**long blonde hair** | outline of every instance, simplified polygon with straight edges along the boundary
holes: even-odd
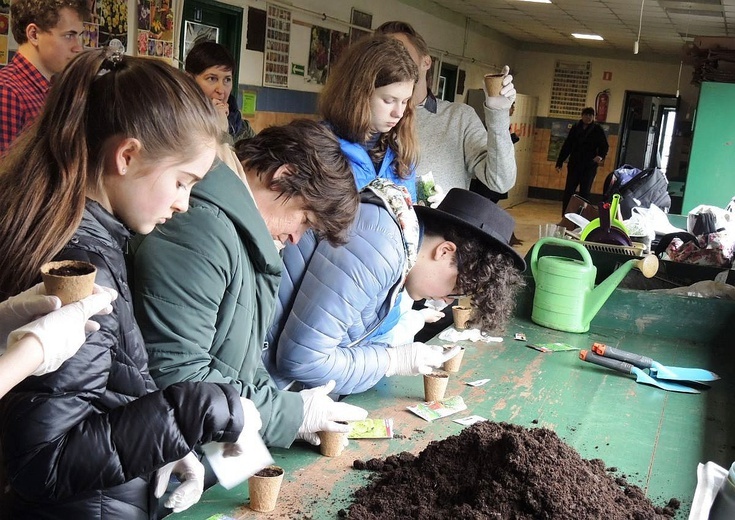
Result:
[[[336,66],[331,72],[319,99],[319,111],[340,138],[357,143],[364,143],[370,138],[370,99],[377,88],[400,82],[418,82],[418,69],[404,45],[399,41],[386,36],[376,36],[369,38],[364,38],[348,48],[340,58]],[[414,129],[414,107],[409,103],[400,121],[388,132],[381,135],[377,145],[371,152],[371,158],[376,162],[382,160],[388,148],[392,149],[396,156],[393,166],[399,178],[410,177],[412,165],[417,162],[418,144]]]
[[[12,144],[0,167],[0,301],[30,286],[38,277],[40,266],[55,256],[71,238],[82,219],[87,191],[101,185],[107,145],[111,137],[136,138],[142,143],[141,158],[150,162],[171,157],[184,162],[196,156],[203,140],[222,140],[222,135],[214,108],[193,80],[174,68],[159,61],[110,54],[106,50],[82,52],[68,66],[53,85],[40,118]]]

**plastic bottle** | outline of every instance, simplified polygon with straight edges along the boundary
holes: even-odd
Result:
[[[735,519],[735,462],[730,467],[727,477],[718,492],[716,496],[710,511],[709,520],[730,520]]]

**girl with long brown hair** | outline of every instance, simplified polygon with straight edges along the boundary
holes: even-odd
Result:
[[[166,505],[182,511],[201,497],[204,469],[190,450],[208,441],[237,442],[243,429],[260,428],[260,417],[254,406],[229,385],[183,382],[158,391],[149,374],[145,347],[133,314],[124,255],[131,232],[146,233],[178,212],[187,211],[190,188],[210,170],[222,135],[215,110],[191,78],[164,63],[101,50],[81,53],[55,81],[40,119],[12,145],[0,168],[0,299],[32,286],[38,277],[40,264],[52,259],[84,260],[96,265],[96,282],[119,292],[110,314],[95,317],[100,329],[89,334],[81,348],[54,372],[25,379],[4,397],[0,405],[0,444],[8,481],[3,490],[1,510],[12,518],[108,518],[149,519],[153,474],[158,469],[155,495],[162,493],[172,471],[184,474],[184,483],[174,491]]]
[[[385,36],[376,36],[362,39],[347,49],[331,72],[319,99],[319,110],[324,119],[339,138],[343,151],[350,160],[358,188],[362,188],[375,178],[386,178],[407,188],[414,202],[416,199],[415,174],[414,168],[418,155],[418,146],[414,131],[414,110],[410,102],[418,76],[418,68],[401,42]]]

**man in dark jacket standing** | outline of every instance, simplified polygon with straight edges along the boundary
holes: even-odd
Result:
[[[569,158],[567,178],[563,196],[562,217],[578,185],[581,198],[588,199],[598,166],[603,163],[609,148],[606,136],[601,126],[594,122],[595,110],[588,106],[581,112],[581,120],[571,128],[559,154],[556,164],[556,170],[560,171],[565,160]]]

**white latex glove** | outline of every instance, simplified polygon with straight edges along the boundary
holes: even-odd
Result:
[[[43,350],[44,360],[32,374],[38,376],[57,370],[62,363],[74,355],[86,340],[86,332],[92,332],[99,329],[99,323],[89,320],[92,315],[99,314],[109,314],[112,310],[111,302],[117,297],[117,291],[95,285],[95,293],[79,301],[64,306],[11,332],[8,337],[7,344],[9,349],[27,334],[31,334],[37,338]]]
[[[240,397],[244,416],[244,427],[238,439],[235,443],[223,443],[223,457],[236,457],[242,454],[246,451],[247,447],[242,441],[242,439],[248,438],[250,432],[258,432],[262,426],[262,420],[259,411],[252,401],[244,397]]]
[[[320,441],[317,432],[326,431],[348,433],[351,428],[349,424],[343,424],[339,422],[363,420],[367,417],[368,412],[361,408],[350,404],[333,401],[328,395],[334,389],[336,384],[334,380],[330,380],[326,385],[304,390],[299,392],[304,402],[304,418],[301,426],[298,431],[297,438],[302,439],[314,445],[319,445]]]
[[[61,307],[61,301],[58,297],[46,295],[43,283],[39,283],[34,286],[0,303],[0,352],[4,348],[7,338],[11,331],[26,324],[40,316],[44,315]]]
[[[429,345],[419,342],[413,342],[415,343],[389,348],[387,350],[389,357],[389,366],[386,376],[399,375],[407,376],[432,373],[433,369],[440,367],[447,360],[455,356],[459,351],[461,347],[456,345],[445,353],[442,346],[434,345]]]
[[[490,109],[509,110],[514,101],[515,101],[517,92],[513,84],[513,76],[509,74],[509,66],[505,65],[502,72],[505,76],[503,80],[500,96],[488,96],[483,81],[483,89],[486,95],[485,105]]]
[[[438,311],[443,309],[447,307],[450,303],[450,302],[443,299],[436,300],[432,299],[426,299],[425,302],[425,307],[433,309]]]
[[[428,197],[427,200],[431,208],[435,208],[442,202],[446,195],[442,187],[436,184],[435,183],[434,190],[434,194]]]
[[[168,486],[171,474],[175,474],[181,483],[171,494],[163,506],[173,509],[174,514],[183,511],[199,501],[204,489],[204,480],[205,468],[194,454],[191,452],[183,458],[165,465],[157,471],[154,495],[159,498],[165,493]]]
[[[433,323],[439,320],[444,317],[444,313],[440,311],[430,308],[426,307],[418,311],[423,315],[425,323]]]

